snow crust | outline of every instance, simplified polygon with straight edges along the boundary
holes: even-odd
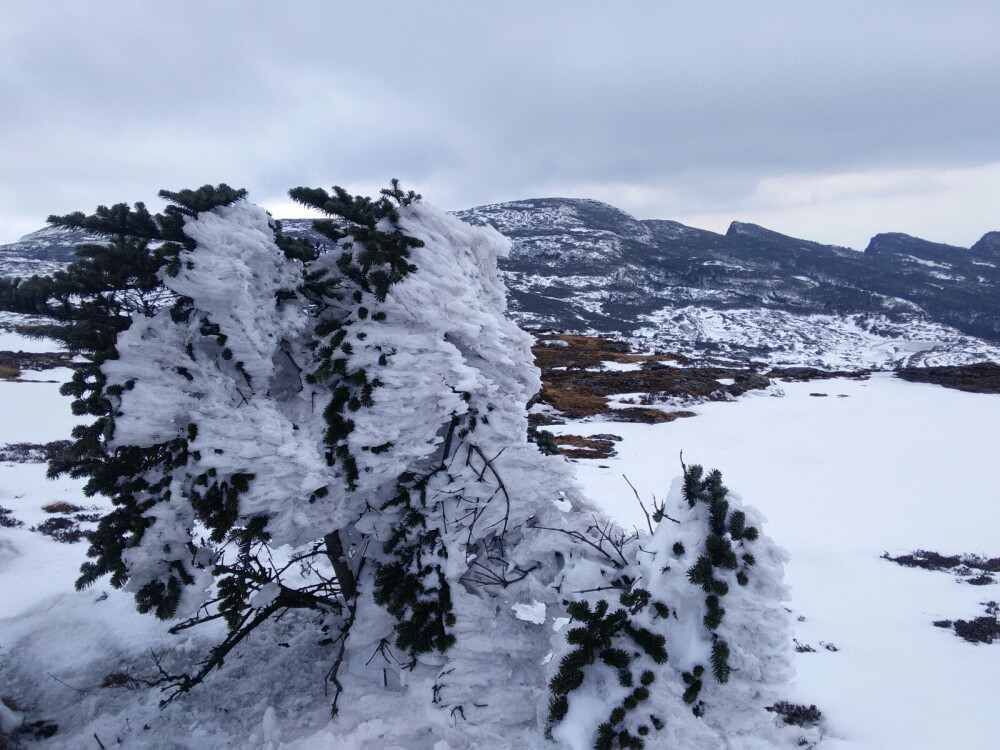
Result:
[[[517,603],[512,606],[516,617],[520,620],[538,625],[544,624],[546,620],[546,608],[544,603],[540,602],[533,602],[531,603]]]

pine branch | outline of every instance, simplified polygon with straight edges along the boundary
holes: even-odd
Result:
[[[201,663],[201,668],[193,676],[188,674],[170,675],[163,670],[157,658],[153,657],[163,679],[168,685],[165,689],[172,692],[159,703],[161,707],[166,706],[182,694],[188,692],[203,682],[212,671],[222,666],[227,655],[254,631],[279,611],[295,608],[316,609],[327,603],[319,598],[282,586],[280,592],[273,602],[265,607],[245,613],[239,626],[230,632],[224,640],[210,650],[208,659]]]
[[[172,690],[168,697],[160,701],[161,708],[171,703],[180,695],[188,692],[193,688],[202,683],[209,673],[223,664],[225,658],[238,644],[283,606],[276,601],[269,606],[258,611],[249,623],[232,633],[221,643],[211,650],[209,658],[203,663],[201,668],[193,677],[186,674],[176,675],[168,675],[161,667],[160,672],[166,682],[171,683],[167,690]]]

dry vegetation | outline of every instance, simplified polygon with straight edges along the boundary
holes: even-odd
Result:
[[[574,435],[564,435],[555,437],[559,452],[571,458],[609,458],[616,454],[615,443],[621,440],[620,436],[602,434],[585,437]]]
[[[666,422],[684,416],[691,416],[690,412],[669,412],[652,406],[659,401],[677,397],[710,400],[722,400],[768,384],[767,378],[745,369],[716,366],[692,366],[687,358],[674,354],[638,354],[631,351],[627,343],[608,338],[561,334],[537,335],[537,344],[533,349],[537,363],[543,373],[540,400],[558,410],[565,418],[576,419],[596,416],[617,421],[653,423]],[[612,408],[607,399],[624,394],[644,394],[645,407]],[[606,368],[606,362],[638,366],[626,371]],[[733,385],[722,385],[718,379],[735,379]]]
[[[40,463],[47,462],[63,454],[71,445],[71,441],[70,440],[53,441],[45,444],[27,443],[0,444],[0,462],[27,463]]]
[[[542,388],[538,401],[551,407],[556,413],[532,413],[532,426],[563,423],[563,420],[595,417],[608,421],[657,424],[695,415],[691,411],[672,409],[662,405],[671,400],[723,400],[753,389],[766,387],[769,382],[767,378],[748,369],[720,366],[695,366],[684,356],[668,353],[640,354],[632,351],[627,343],[608,337],[597,337],[569,334],[538,334],[533,352],[542,374]],[[614,454],[614,441],[605,436],[582,437],[573,435],[556,437],[560,452],[573,458],[606,458]],[[609,368],[607,363],[633,366],[626,370]],[[621,407],[620,403],[634,403],[637,396],[641,405]],[[620,397],[616,406],[610,403],[615,397]],[[720,379],[735,381],[727,386]]]
[[[24,371],[37,372],[56,368],[73,367],[72,355],[54,352],[46,353],[33,353],[20,351],[16,352],[6,351],[0,351],[0,379],[11,381],[20,379]]]
[[[86,509],[74,504],[63,501],[57,501],[41,507],[43,511],[50,514],[70,514],[84,511]]]

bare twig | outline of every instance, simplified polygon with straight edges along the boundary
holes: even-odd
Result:
[[[500,490],[505,498],[506,506],[501,537],[505,536],[507,531],[511,505],[511,500],[505,485],[502,479],[496,469],[493,465],[493,461],[501,455],[503,450],[493,459],[488,459],[479,446],[469,444],[471,448],[480,456],[485,463],[484,474],[487,467],[496,480]]]
[[[580,594],[596,592],[607,590],[621,589],[623,587],[612,584],[613,585],[609,585],[576,591],[572,592],[575,594]]]
[[[201,683],[212,670],[222,665],[226,656],[234,648],[255,629],[282,607],[275,602],[271,605],[258,611],[248,624],[233,632],[217,646],[211,649],[209,657],[202,665],[201,669],[192,677],[186,674],[172,676],[163,671],[157,663],[165,682],[171,683],[168,689],[174,690],[166,698],[160,701],[160,707],[166,706],[181,694],[189,691],[194,687]]]
[[[339,711],[337,704],[344,689],[338,678],[338,674],[346,653],[346,647],[347,639],[356,617],[357,607],[357,601],[355,597],[347,607],[348,615],[339,637],[339,647],[337,655],[330,669],[324,679],[324,694],[328,682],[332,682],[336,690],[331,706],[331,717],[336,717]]]
[[[563,533],[573,539],[584,543],[591,547],[604,556],[617,568],[621,568],[626,567],[627,563],[620,549],[615,548],[614,543],[612,546],[621,558],[621,562],[615,559],[613,555],[602,546],[604,541],[610,541],[610,538],[603,533],[599,526],[595,525],[588,528],[588,531],[595,528],[600,536],[600,541],[596,542],[579,531],[554,527],[536,526],[534,528],[553,531]]]
[[[659,510],[659,514],[662,518],[670,521],[676,524],[680,524],[681,521],[670,516],[666,514],[665,510]]]
[[[72,686],[48,672],[46,672],[47,675],[56,681],[65,686],[77,692],[82,693],[87,693],[86,689],[83,689]]]
[[[399,664],[399,661],[395,657],[389,645],[389,640],[383,637],[380,641],[378,647],[373,651],[372,655],[366,663],[365,666],[369,666],[376,656],[380,654],[387,663],[391,661]]]
[[[651,516],[647,511],[636,489],[629,480],[627,476],[623,473],[623,477],[632,490],[647,521],[647,524],[650,534],[654,533]]]
[[[475,573],[478,577],[474,578],[470,575],[464,576],[461,580],[471,583],[484,586],[493,585],[498,585],[505,588],[519,582],[542,565],[537,562],[526,570],[517,565],[514,569],[519,575],[515,577],[508,578],[506,571],[499,573],[493,569],[477,561],[473,561],[471,567],[481,569],[482,573]],[[506,567],[506,561],[495,558],[488,558],[497,561]]]
[[[224,613],[220,612],[213,613],[202,616],[196,616],[177,624],[171,627],[168,632],[171,634],[176,634],[182,631],[200,624],[224,617]]]

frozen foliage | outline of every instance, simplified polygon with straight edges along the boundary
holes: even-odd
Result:
[[[725,488],[717,471],[703,478],[701,467],[693,466],[674,483],[666,500],[651,516],[659,521],[649,538],[636,538],[623,544],[623,578],[628,589],[617,597],[602,590],[588,596],[591,606],[569,605],[575,623],[567,631],[567,643],[556,652],[562,659],[557,682],[580,670],[586,677],[581,686],[564,691],[553,681],[553,694],[568,694],[568,701],[556,713],[564,715],[551,734],[573,749],[624,747],[641,747],[644,737],[671,747],[772,747],[796,743],[806,735],[783,728],[765,714],[765,708],[783,696],[791,676],[788,614],[780,602],[788,596],[782,581],[785,554],[759,531],[762,517]],[[600,578],[581,578],[588,566],[579,565],[566,575],[576,589],[593,592]],[[589,650],[599,658],[585,661],[581,653]]]
[[[168,308],[149,318],[139,317],[118,339],[119,358],[103,365],[110,386],[131,384],[120,396],[110,448],[132,445],[144,448],[188,436],[188,450],[198,455],[187,464],[186,476],[175,471],[176,493],[186,496],[197,477],[211,470],[218,478],[251,473],[259,477],[241,499],[239,512],[244,518],[268,513],[270,531],[279,544],[296,539],[317,520],[303,515],[309,494],[325,484],[326,465],[314,444],[295,429],[296,406],[268,395],[280,387],[281,344],[299,335],[308,323],[301,308],[268,304],[281,289],[294,288],[299,272],[295,262],[287,260],[274,244],[265,211],[239,202],[189,221],[185,230],[199,241],[195,250],[184,254],[181,269],[175,277],[164,276],[165,283],[174,293],[191,298],[191,312],[183,323],[175,323]],[[139,559],[158,558],[165,539],[153,537],[132,552],[131,570],[141,567]],[[187,532],[178,528],[182,542],[176,549],[184,558]],[[201,328],[215,326],[221,332],[215,337],[203,336]]]
[[[541,455],[527,440],[526,402],[540,387],[527,336],[505,317],[506,296],[495,265],[509,245],[495,230],[471,227],[393,186],[379,201],[299,187],[291,195],[331,217],[316,226],[331,242],[321,249],[289,241],[265,213],[225,186],[166,195],[174,204],[164,217],[122,205],[63,219],[73,226],[126,229],[117,246],[128,252],[157,248],[161,289],[142,287],[159,303],[133,310],[85,388],[105,401],[90,404],[99,421],[76,435],[88,451],[74,470],[111,497],[116,509],[100,522],[81,584],[87,586],[109,571],[112,585],[133,592],[140,609],[174,621],[174,633],[223,617],[230,630],[191,675],[179,649],[158,658],[159,679],[170,700],[193,690],[209,690],[213,669],[222,690],[241,673],[221,669],[225,659],[256,630],[268,645],[291,623],[315,632],[283,641],[304,660],[329,662],[333,722],[289,746],[472,747],[546,747],[546,736],[569,748],[642,747],[647,736],[682,747],[709,747],[736,738],[746,747],[794,744],[801,733],[786,732],[764,708],[781,697],[789,658],[779,551],[758,532],[760,519],[730,496],[714,473],[695,497],[693,472],[649,521],[649,535],[625,532],[588,506],[562,458]],[[280,734],[271,708],[253,741],[277,744]],[[277,667],[281,659],[267,655],[261,668]]]

